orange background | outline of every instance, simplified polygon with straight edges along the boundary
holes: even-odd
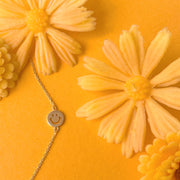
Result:
[[[37,179],[42,180],[130,180],[128,179],[138,180],[140,176],[136,169],[138,164],[138,160],[139,154],[128,160],[121,155],[121,149],[120,145],[110,144],[97,136],[98,127],[100,122],[99,120],[93,121],[88,121],[75,117],[75,111],[86,102],[99,96],[102,93],[94,93],[81,90],[77,85],[77,77],[90,73],[83,67],[83,56],[85,55],[98,58],[96,59],[107,61],[102,52],[103,39],[110,39],[118,44],[119,35],[123,29],[129,29],[132,24],[138,24],[145,39],[145,46],[146,48],[157,32],[165,26],[169,28],[173,36],[171,44],[163,60],[158,69],[159,71],[173,60],[180,56],[180,0],[90,0],[86,5],[89,9],[94,10],[94,15],[97,19],[97,30],[89,33],[69,33],[83,45],[84,52],[79,58],[79,63],[76,67],[72,68],[62,63],[60,71],[57,73],[48,77],[41,76],[42,80],[59,107],[66,115],[66,122],[61,129],[58,135],[54,145],[39,174]],[[0,180],[22,180],[29,179],[39,162],[53,134],[53,129],[47,124],[46,119],[47,114],[51,111],[51,106],[43,91],[35,79],[32,71],[32,67],[28,64],[21,77],[15,89],[11,92],[9,97],[0,102]],[[148,137],[146,141],[149,144],[152,140],[152,136],[148,131]],[[176,116],[180,116],[177,111],[172,111]]]

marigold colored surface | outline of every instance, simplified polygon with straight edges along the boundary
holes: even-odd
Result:
[[[100,121],[89,122],[75,117],[75,112],[82,104],[102,95],[102,93],[87,92],[82,90],[77,84],[77,78],[90,72],[83,67],[83,56],[95,57],[103,60],[107,63],[109,62],[102,53],[102,48],[105,38],[111,39],[117,46],[119,36],[123,29],[128,29],[133,24],[138,24],[141,32],[145,40],[145,45],[146,49],[158,31],[167,26],[171,33],[173,34],[170,46],[162,61],[154,73],[158,73],[173,61],[180,56],[180,2],[176,0],[104,0],[90,0],[84,5],[95,12],[93,16],[97,18],[97,30],[92,32],[84,33],[67,33],[82,44],[85,51],[79,59],[78,65],[73,68],[62,63],[61,71],[48,77],[40,76],[47,88],[56,101],[58,106],[66,115],[66,122],[62,127],[53,147],[40,173],[36,180],[47,180],[51,179],[56,180],[110,180],[131,180],[139,180],[141,175],[137,170],[139,154],[128,160],[121,155],[121,146],[110,144],[97,136]],[[39,86],[32,73],[32,69],[29,64],[24,71],[16,87],[11,91],[9,96],[0,102],[0,115],[1,119],[0,134],[0,179],[7,180],[20,180],[29,179],[37,165],[43,154],[53,133],[53,129],[46,123],[46,115],[51,111],[51,106],[48,101],[42,90]],[[180,118],[180,112],[167,108],[176,118]],[[148,144],[152,142],[152,136],[148,136],[146,140]],[[147,134],[150,134],[149,127]]]

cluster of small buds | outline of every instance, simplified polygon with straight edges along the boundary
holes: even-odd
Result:
[[[10,51],[10,47],[1,39],[0,40],[0,100],[5,97],[7,97],[9,93],[9,89],[13,88],[15,86],[16,82],[17,78],[18,80],[18,75],[17,71],[18,67],[18,62],[16,60],[16,56]]]

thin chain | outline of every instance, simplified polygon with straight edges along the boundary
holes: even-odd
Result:
[[[34,180],[39,172],[45,160],[48,155],[48,153],[49,153],[52,146],[57,135],[59,131],[59,126],[57,129],[56,128],[53,136],[47,148],[43,157],[38,165],[38,166],[34,172],[33,177],[32,175],[31,180]]]
[[[34,74],[36,78],[36,79],[44,91],[47,96],[53,107],[53,110],[57,110],[57,108],[56,104],[53,100],[52,98],[43,84],[40,79],[39,75],[38,75],[33,61],[31,61],[32,66]]]
[[[56,137],[59,131],[59,127],[56,127],[55,130],[54,134],[51,140],[50,141],[48,146],[45,152],[45,153],[42,158],[35,171],[34,172],[33,177],[32,175],[31,180],[34,180],[39,172],[45,160],[48,155]],[[35,66],[32,60],[31,62],[32,66],[35,77],[42,88],[47,96],[53,107],[53,110],[57,110],[58,109],[55,103],[45,87],[41,81],[38,74],[37,73]]]

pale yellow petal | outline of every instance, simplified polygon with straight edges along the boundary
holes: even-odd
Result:
[[[180,82],[180,58],[174,61],[161,72],[157,75],[151,80],[151,84],[155,86],[157,85],[161,87],[163,87],[173,85],[179,82]]]
[[[161,60],[165,53],[168,47],[170,42],[171,34],[167,28],[165,28],[159,32],[156,36],[154,40],[152,41],[149,47],[145,56],[144,63],[143,61],[142,74],[143,76],[148,77],[151,73],[157,66]]]
[[[19,63],[19,67],[20,67],[19,71],[21,71],[27,63],[28,62],[31,51],[32,44],[33,38],[34,37],[33,33],[29,33],[25,40],[23,42],[18,49],[16,53],[18,62]]]
[[[3,12],[12,13],[10,14],[14,13],[14,16],[11,17],[16,17],[16,15],[19,17],[25,17],[26,11],[27,13],[26,9],[25,9],[14,2],[10,0],[1,0],[0,3],[0,9],[2,9],[5,11]],[[1,11],[0,16],[1,17],[2,17],[1,14],[3,14]]]
[[[124,83],[120,81],[112,79],[106,78],[101,76],[95,75],[88,75],[86,76],[85,76],[78,78],[78,83],[81,87],[81,88],[85,90],[96,91],[113,90],[123,90],[124,88]]]
[[[146,119],[144,103],[145,102],[141,101],[136,104],[137,109],[134,112],[134,113],[131,124],[129,131],[127,134],[126,138],[122,141],[122,154],[127,157],[125,158],[130,158],[133,154],[133,152],[138,153],[136,152],[142,151],[144,144],[145,137],[146,131]]]
[[[116,45],[112,42],[109,40],[105,40],[104,43],[103,51],[106,56],[116,68],[117,68],[122,72],[128,75],[131,75],[132,73],[130,69],[125,61],[122,56],[120,51]]]
[[[69,9],[63,8],[62,7],[58,9],[52,14],[51,21],[53,23],[58,23],[66,25],[73,25],[81,23],[87,20],[87,18],[89,18],[93,13],[93,11],[88,11],[85,7]]]
[[[4,18],[0,18],[0,31],[12,30],[16,29],[20,30],[22,28],[26,26],[25,20],[23,18],[19,19],[21,18],[17,19],[12,19]]]
[[[110,112],[114,109],[121,105],[121,104],[127,100],[127,95],[123,92],[118,92],[120,93],[116,93],[104,96],[91,101],[86,104],[79,109],[76,114],[78,118],[79,117],[86,117],[88,121],[89,120],[96,119],[101,117]]]
[[[53,27],[55,27],[61,29],[69,30],[70,31],[83,32],[87,32],[95,30],[96,26],[96,21],[95,23],[96,19],[92,17],[90,18],[89,18],[83,22],[78,24],[75,24],[71,26],[72,25],[58,25],[58,24]]]
[[[130,158],[133,154],[134,150],[133,152],[132,136],[130,133],[130,131],[127,135],[127,137],[123,139],[121,149],[122,155],[126,157],[126,158]],[[130,128],[131,130],[132,127],[132,123]]]
[[[27,9],[29,9],[29,6],[26,0],[14,0],[16,3],[22,6]]]
[[[50,15],[57,10],[58,11],[60,11],[66,9],[74,9],[80,7],[85,4],[86,1],[87,3],[87,0],[51,0],[48,5],[46,9],[46,12]]]
[[[46,9],[47,6],[49,2],[49,0],[43,0],[38,0],[39,5],[37,6],[41,9]],[[54,1],[52,0],[50,0],[50,1]]]
[[[24,18],[24,16],[20,15],[20,14],[9,11],[8,11],[4,9],[0,6],[0,18],[13,18],[11,19],[15,18],[13,19],[18,18],[16,19]]]
[[[76,8],[62,8],[62,5],[60,8],[55,11],[52,15],[51,23],[52,22],[54,22],[54,20],[58,22],[61,22],[66,24],[67,25],[72,25],[72,23],[75,24],[81,23],[83,21],[87,20],[87,18],[89,18],[93,13],[93,11],[86,10],[88,9],[84,7]],[[68,17],[64,17],[65,14]],[[66,21],[68,22],[65,22]]]
[[[59,31],[52,28],[48,28],[47,31],[47,33],[49,37],[51,43],[56,51],[56,52],[62,60],[69,64],[73,66],[74,65],[76,64],[76,61],[74,57],[73,58],[73,54],[80,54],[81,52],[81,47],[79,43],[69,36],[64,33]]]
[[[24,18],[26,13],[26,9],[25,9],[17,4],[11,0],[1,0],[0,3],[0,18],[11,18],[15,20],[17,19],[15,18]]]
[[[164,104],[170,107],[175,109],[180,110],[180,88],[174,87],[169,87],[167,88],[155,88],[153,89],[151,94],[155,99]]]
[[[144,53],[145,55],[144,48],[144,40],[141,34],[138,29],[138,26],[137,25],[133,25],[130,30],[131,33],[135,42],[136,50],[137,50],[138,58],[140,67],[140,71],[142,68],[142,64],[144,60],[144,55],[145,57]]]
[[[103,121],[101,122],[99,130],[98,135],[107,139],[107,142],[112,143],[112,142],[119,143],[120,143],[125,136],[127,132],[131,118],[134,107],[134,101],[130,100],[129,100],[119,108],[103,119]]]
[[[141,101],[136,104],[137,108],[136,114],[135,115],[133,119],[134,119],[134,123],[132,127],[132,142],[134,150],[136,153],[142,151],[144,146],[144,142],[146,133],[146,116],[144,102]]]
[[[128,77],[124,74],[114,68],[109,66],[103,62],[95,59],[94,58],[86,57],[84,58],[85,64],[84,66],[91,71],[97,74],[101,75],[105,77],[114,79],[122,81],[126,81],[129,77]]]
[[[67,0],[51,0],[48,5],[46,9],[46,13],[47,11],[48,15],[51,15],[56,9],[61,8],[61,6],[63,3],[64,2]]]
[[[75,58],[70,52],[65,49],[64,50],[62,46],[61,48],[58,43],[51,38],[53,37],[49,37],[49,40],[56,53],[60,58],[62,60],[66,63],[71,66],[73,66],[77,64],[77,62]]]
[[[0,37],[6,41],[13,49],[17,48],[27,36],[27,35],[29,31],[27,27],[22,29],[16,30],[12,30],[0,32]]]
[[[35,46],[35,53],[34,58],[35,64],[37,68],[38,72],[42,73],[43,69],[43,68],[47,68],[45,67],[43,62],[41,62],[42,59],[40,57],[40,52],[39,54],[40,50],[40,46],[39,48],[40,44],[38,39],[36,39]]]
[[[60,46],[61,46],[65,49],[69,51],[71,52],[69,53],[76,54],[80,54],[81,52],[81,45],[76,41],[65,33],[61,32],[58,30],[52,28],[48,28],[46,32],[56,41],[58,42]]]
[[[29,5],[31,9],[37,9],[38,7],[37,1],[35,0],[26,0]]]
[[[40,33],[36,36],[38,36],[39,44],[39,51],[40,55],[39,55],[41,63],[42,63],[42,72],[44,75],[48,75],[57,71],[57,69],[56,58],[53,50],[49,43],[45,34],[41,33]]]
[[[83,5],[88,1],[86,0],[67,0],[63,3],[62,7],[65,8],[73,8],[71,9],[79,7]]]
[[[82,32],[91,31],[95,29],[95,25],[96,25],[95,20],[96,19],[91,17],[92,13],[93,15],[93,11],[89,11],[85,8],[83,7],[79,7],[81,8],[70,8],[68,9],[64,8],[60,8],[57,10],[51,15],[50,24],[55,27],[61,29],[65,29],[65,30]]]
[[[148,117],[148,121],[150,125],[152,133],[157,137],[160,138],[165,138],[166,135],[170,132],[178,132],[176,131],[180,130],[180,121],[173,116],[166,110],[151,98],[147,99],[145,104],[146,110]]]
[[[57,11],[59,12],[60,11],[71,9],[75,9],[79,7],[80,7],[85,4],[86,1],[87,3],[87,0],[51,0],[48,5],[46,9],[47,13],[50,14],[51,14]]]
[[[139,67],[139,62],[138,58],[137,49],[134,39],[134,38],[131,33],[132,32],[124,31],[123,32],[121,36],[120,34],[119,44],[120,42],[120,49],[127,63],[131,70],[134,75],[138,75],[140,74]]]

